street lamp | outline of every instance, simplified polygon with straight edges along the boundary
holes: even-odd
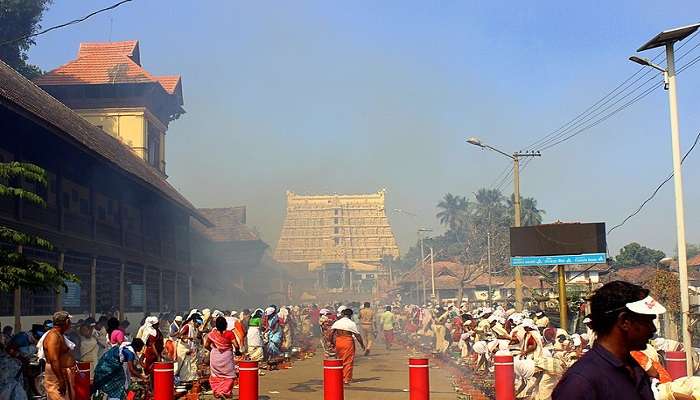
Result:
[[[473,137],[468,137],[467,143],[496,152],[512,160],[514,164],[513,170],[514,174],[514,227],[521,227],[521,213],[520,190],[520,159],[526,157],[537,157],[541,156],[540,152],[516,152],[511,155],[503,151],[482,142],[479,138]],[[521,311],[523,307],[522,272],[520,266],[515,266],[515,290],[516,310]]]
[[[667,64],[665,69],[654,64],[650,61],[633,55],[630,60],[639,64],[657,69],[664,74],[665,87],[668,91],[673,159],[673,170],[675,193],[676,222],[678,251],[678,268],[680,284],[680,291],[683,343],[686,354],[686,365],[688,377],[693,375],[692,343],[690,330],[689,299],[684,210],[681,161],[679,119],[677,101],[677,92],[674,47],[675,43],[684,39],[699,29],[700,24],[694,24],[661,32],[639,48],[639,52],[659,47],[665,47]]]
[[[417,236],[420,244],[421,250],[421,272],[423,280],[423,304],[426,304],[425,268],[425,255],[423,238],[423,234],[427,232],[432,232],[431,228],[420,227],[420,226],[416,220],[417,216],[415,213],[412,213],[402,209],[396,208],[393,211],[400,214],[404,214],[410,216],[416,226],[417,230]],[[432,290],[433,296],[435,292],[434,287],[434,270],[433,272],[432,284],[433,286]],[[420,300],[420,297],[417,292],[417,299]],[[418,282],[415,289],[418,291]]]

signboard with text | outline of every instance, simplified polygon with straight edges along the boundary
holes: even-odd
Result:
[[[543,266],[588,264],[605,263],[607,258],[607,248],[605,228],[605,223],[559,223],[522,227],[510,227],[510,234],[511,266]]]

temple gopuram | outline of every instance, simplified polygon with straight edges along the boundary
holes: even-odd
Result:
[[[381,261],[384,256],[399,257],[399,251],[385,212],[385,189],[376,193],[353,195],[299,195],[287,191],[287,213],[274,257],[279,263],[308,264],[308,271],[317,274],[317,288],[335,291],[344,291],[348,290],[360,293],[367,293],[376,290],[378,275],[382,272]]]

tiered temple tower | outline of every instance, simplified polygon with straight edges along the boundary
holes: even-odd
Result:
[[[385,212],[385,189],[376,193],[356,195],[314,195],[306,196],[287,192],[287,213],[275,254],[275,260],[285,263],[307,263],[310,271],[318,272],[320,286],[330,288],[350,288],[365,285],[373,286],[382,258],[386,256],[398,257],[399,251]]]

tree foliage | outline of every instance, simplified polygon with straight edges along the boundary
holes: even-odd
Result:
[[[508,265],[509,249],[509,229],[514,219],[514,198],[507,199],[500,190],[482,188],[475,193],[473,199],[448,193],[438,202],[436,218],[447,230],[444,235],[424,239],[424,246],[434,248],[436,260],[449,260],[461,263],[466,268],[473,266],[480,271],[487,261],[488,235],[491,241],[491,257],[493,266],[501,266]],[[542,223],[544,211],[537,207],[537,200],[530,198],[521,198],[522,219],[528,226]],[[403,269],[413,268],[420,261],[420,242],[416,242],[402,258]],[[474,275],[471,270],[464,273],[463,282]],[[508,271],[494,271],[494,274],[505,273]]]
[[[9,41],[38,32],[41,28],[39,23],[52,0],[1,0],[0,5],[0,44]],[[41,74],[41,70],[36,66],[28,63],[27,50],[36,43],[33,38],[26,38],[0,46],[0,59],[29,79],[33,78]]]
[[[667,308],[667,311],[672,314],[679,312],[680,308],[680,287],[677,274],[666,270],[660,269],[653,276],[648,283],[648,288],[652,297],[653,297]]]
[[[8,227],[0,226],[0,241],[11,245],[10,249],[0,247],[0,292],[10,292],[18,288],[33,290],[47,289],[57,291],[66,287],[65,281],[77,282],[78,278],[74,275],[59,269],[49,263],[31,260],[18,251],[18,246],[28,246],[37,247],[49,250],[53,248],[49,242],[41,238],[29,235]],[[0,196],[19,198],[45,207],[44,199],[32,192],[11,183],[23,180],[46,186],[47,182],[46,171],[35,165],[26,163],[13,162],[9,163],[0,163]]]
[[[665,253],[662,251],[646,247],[636,242],[633,242],[626,245],[621,249],[619,254],[615,257],[614,264],[617,268],[632,267],[642,265],[656,265],[661,259],[665,257]]]

